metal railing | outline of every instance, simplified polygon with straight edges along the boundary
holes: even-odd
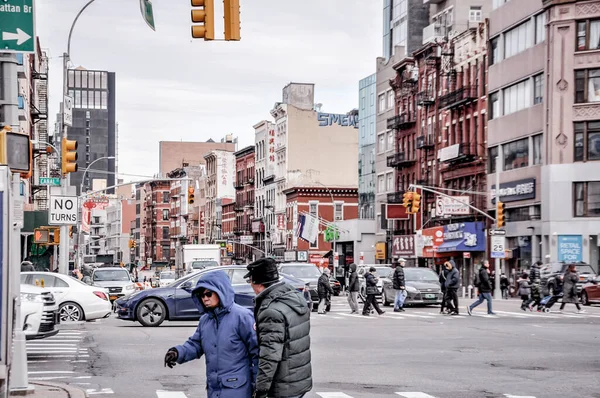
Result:
[[[477,99],[477,93],[478,85],[472,85],[470,86],[464,86],[440,97],[439,98],[439,104],[440,108],[450,108],[462,105]]]

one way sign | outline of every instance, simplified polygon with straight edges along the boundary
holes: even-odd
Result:
[[[77,197],[73,196],[51,196],[50,200],[49,215],[49,225],[76,225],[78,217]]]

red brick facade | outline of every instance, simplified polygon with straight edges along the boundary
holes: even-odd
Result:
[[[235,153],[236,160],[235,181],[234,185],[236,190],[235,213],[235,233],[237,236],[236,240],[240,241],[244,240],[244,243],[254,246],[252,227],[252,220],[254,216],[255,188],[255,146],[249,146]],[[234,244],[234,259],[239,260],[244,260],[250,257],[252,251],[250,247],[239,244]],[[252,237],[252,242],[248,241],[248,237]]]

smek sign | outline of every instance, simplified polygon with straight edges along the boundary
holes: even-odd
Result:
[[[319,126],[323,127],[326,126],[330,126],[334,124],[337,124],[344,127],[349,127],[351,126],[358,129],[359,124],[358,121],[358,115],[348,115],[338,114],[322,113],[318,113]]]

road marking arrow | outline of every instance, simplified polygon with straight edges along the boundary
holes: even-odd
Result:
[[[2,35],[2,39],[6,41],[7,40],[15,40],[17,41],[17,45],[21,45],[27,41],[31,38],[31,36],[22,30],[18,28],[17,27],[16,32],[17,33],[7,32],[3,32]]]

